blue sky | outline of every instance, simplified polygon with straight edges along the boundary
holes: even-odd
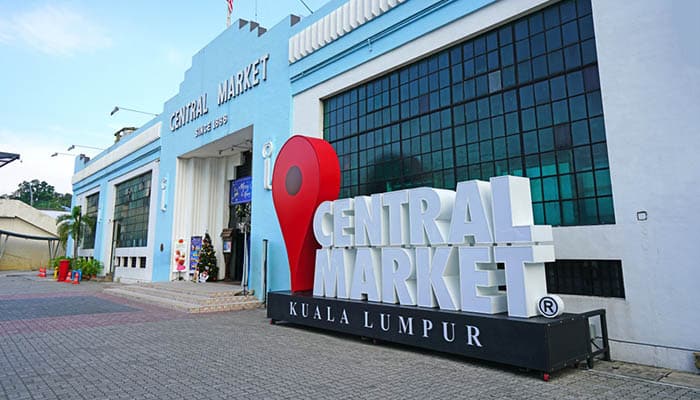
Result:
[[[114,105],[157,113],[161,112],[163,103],[175,94],[193,55],[226,28],[226,0],[173,1],[157,0],[90,1],[0,0],[0,152],[18,152],[23,159],[0,168],[0,195],[14,191],[22,180],[39,179],[54,185],[59,192],[71,192],[70,179],[73,172],[73,156],[49,157],[54,152],[68,153],[67,148],[72,144],[107,148],[113,141],[113,133],[124,126],[140,126],[151,118],[146,115],[125,111],[109,116]],[[234,0],[233,22],[238,18],[255,19],[269,29],[289,14],[309,15],[299,0],[258,0],[256,17],[256,0]],[[86,148],[76,148],[71,154],[95,155],[98,151]],[[315,11],[328,0],[304,0]]]

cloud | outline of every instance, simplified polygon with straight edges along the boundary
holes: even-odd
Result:
[[[46,5],[19,12],[14,15],[6,17],[0,17],[0,43],[10,44],[21,47],[27,46],[46,54],[53,55],[69,56],[83,52],[89,52],[111,46],[111,40],[103,28],[95,21],[77,11],[66,6],[60,6]]]
[[[20,154],[20,160],[14,161],[0,168],[0,195],[14,192],[22,181],[29,181],[35,179],[42,180],[54,186],[56,191],[61,193],[72,192],[71,180],[73,173],[75,156],[81,152],[76,150],[71,152],[73,156],[61,155],[50,157],[55,152],[61,152],[66,153],[66,139],[57,135],[49,135],[26,131],[17,131],[0,128],[0,151]],[[93,151],[88,154],[93,155],[98,151]]]

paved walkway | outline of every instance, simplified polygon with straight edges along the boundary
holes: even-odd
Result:
[[[335,335],[287,325],[270,325],[263,310],[193,315],[132,302],[103,294],[104,283],[87,282],[80,285],[62,284],[39,279],[27,274],[4,274],[0,275],[0,399],[214,399],[259,398],[274,399],[329,398],[375,399],[380,398],[421,399],[444,398],[581,399],[700,399],[700,389],[692,388],[694,375],[686,374],[688,382],[658,382],[656,375],[641,375],[626,371],[642,367],[619,363],[597,363],[594,370],[566,370],[556,374],[550,382],[544,382],[536,376],[507,367],[423,352],[405,347],[371,344],[352,337]]]

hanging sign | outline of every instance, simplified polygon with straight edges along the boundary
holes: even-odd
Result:
[[[246,203],[250,202],[252,198],[252,176],[240,178],[231,182],[230,189],[230,204],[232,205]]]

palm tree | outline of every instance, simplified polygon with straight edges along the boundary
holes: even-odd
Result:
[[[81,214],[81,206],[74,206],[70,214],[59,216],[56,221],[57,223],[57,232],[59,236],[59,241],[65,250],[69,236],[73,238],[73,257],[77,256],[78,245],[86,235],[90,233],[94,226],[94,218],[91,216]]]

